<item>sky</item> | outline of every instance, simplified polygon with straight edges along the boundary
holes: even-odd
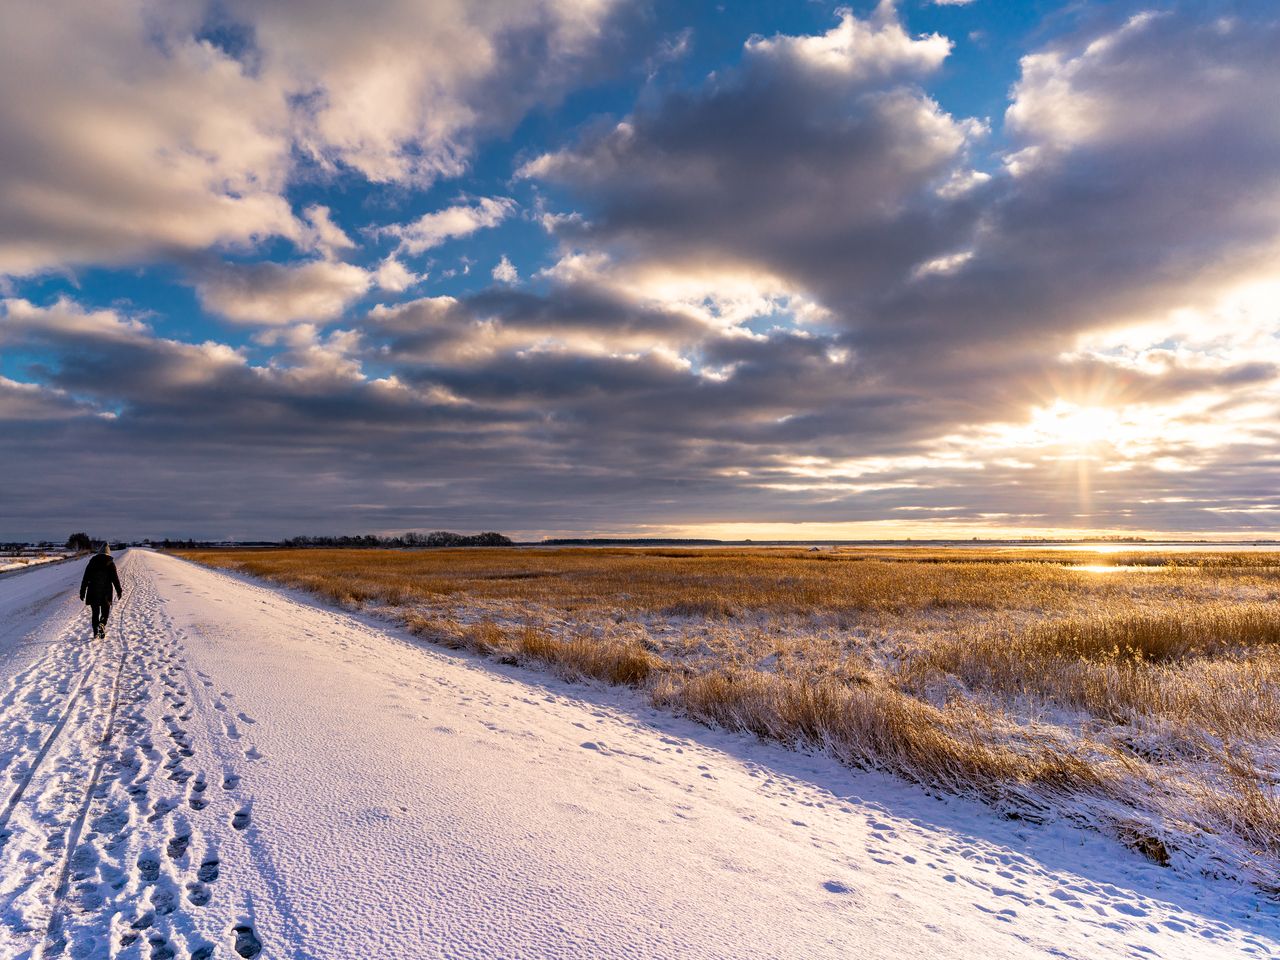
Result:
[[[828,538],[1139,535],[1269,536],[1280,527],[1280,11],[1273,2],[1149,3],[1025,0],[863,2],[611,0],[365,0],[216,0],[10,0],[0,13],[0,538],[57,540],[80,528],[105,537],[271,538],[304,534],[496,529],[520,537],[596,535]]]

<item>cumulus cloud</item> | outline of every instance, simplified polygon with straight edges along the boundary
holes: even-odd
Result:
[[[184,3],[150,11],[125,0],[51,6],[31,0],[17,0],[0,10],[0,84],[8,93],[0,103],[0,258],[0,273],[23,275],[69,263],[121,263],[174,250],[194,250],[216,245],[244,246],[266,236],[298,237],[303,228],[281,195],[290,165],[289,109],[284,90],[259,83],[239,62],[196,36],[198,11]]]
[[[937,69],[951,52],[951,41],[937,33],[914,39],[906,32],[897,16],[894,0],[882,0],[868,20],[860,20],[847,10],[841,12],[840,23],[826,34],[811,36],[778,35],[771,38],[753,38],[746,46],[748,55],[766,61],[774,61],[790,70],[826,74],[843,83],[883,82],[899,78],[925,75]]]
[[[612,0],[544,0],[519,4],[457,0],[375,0],[361,5],[357,15],[343,0],[290,0],[265,5],[244,0],[228,5],[236,19],[252,26],[265,78],[303,96],[299,111],[299,145],[316,160],[357,170],[371,181],[427,185],[437,178],[460,175],[480,133],[507,128],[534,104],[556,100],[579,68],[592,57]]]
[[[0,325],[0,341],[16,352],[35,347],[52,359],[36,364],[47,384],[83,397],[144,402],[153,397],[163,402],[164,392],[190,390],[242,372],[247,368],[243,356],[231,347],[214,342],[196,344],[156,337],[145,323],[112,310],[91,310],[65,298],[46,308],[16,297],[0,301],[3,312]]]
[[[535,104],[556,99],[594,53],[611,8],[610,0],[543,0],[524,4],[377,0],[355,11],[344,3],[273,3],[128,0],[51,4],[18,0],[0,10],[0,84],[7,92],[0,110],[0,275],[24,276],[77,264],[119,264],[217,247],[243,249],[275,236],[329,256],[351,244],[321,206],[295,216],[285,195],[301,157],[330,170],[355,172],[373,182],[419,185],[464,171],[479,135],[506,128]]]
[[[303,211],[307,226],[302,246],[307,249],[315,250],[325,257],[330,258],[341,252],[352,250],[357,246],[346,233],[333,222],[329,208],[318,204],[313,204]]]
[[[377,234],[399,238],[398,251],[416,256],[449,240],[469,236],[480,230],[497,226],[516,210],[515,202],[507,197],[484,197],[468,203],[461,203],[428,213],[409,223],[390,225],[376,229]]]
[[[579,144],[531,159],[518,173],[566,187],[590,211],[586,217],[544,221],[566,243],[606,245],[632,259],[650,258],[703,270],[715,262],[737,269],[743,265],[789,277],[793,286],[829,295],[832,285],[881,285],[917,264],[963,247],[974,221],[969,191],[961,191],[952,203],[939,202],[936,191],[970,174],[967,151],[986,129],[978,122],[952,118],[912,82],[938,67],[950,46],[939,37],[911,38],[897,21],[891,5],[882,4],[871,21],[862,21],[845,12],[836,28],[818,37],[779,37],[749,41],[738,68],[715,74],[693,92],[677,91],[644,105],[611,128],[587,134]]]
[[[560,286],[543,296],[499,287],[462,300],[449,296],[427,297],[392,306],[379,305],[369,312],[365,335],[380,344],[379,359],[404,365],[402,373],[416,377],[426,369],[443,374],[450,365],[507,362],[512,355],[557,354],[582,357],[635,356],[661,345],[669,355],[699,342],[705,331],[691,316],[656,306],[646,308],[610,290],[585,284]]]
[[[516,283],[519,279],[518,271],[505,254],[503,254],[499,262],[493,269],[491,273],[492,278],[498,283],[509,284]]]
[[[1019,379],[1047,366],[1079,331],[1176,308],[1199,291],[1210,296],[1258,271],[1276,242],[1275,125],[1260,118],[1267,84],[1255,80],[1274,71],[1274,24],[1205,23],[1188,14],[1134,17],[1105,32],[1072,37],[1026,58],[1005,123],[1015,142],[1005,169],[993,175],[972,166],[984,130],[980,124],[952,117],[890,69],[904,64],[924,73],[946,52],[930,38],[910,38],[883,4],[869,22],[846,16],[825,36],[751,42],[738,69],[712,76],[701,89],[645,104],[612,128],[525,164],[523,175],[553,181],[576,196],[586,216],[553,221],[550,228],[568,245],[604,247],[620,262],[660,264],[667,273],[753,270],[776,276],[820,302],[847,332],[846,347],[900,373],[963,389]],[[854,67],[859,49],[883,68]],[[990,390],[991,407],[1008,402],[1007,391]],[[963,409],[976,414],[971,391]]]
[[[379,273],[372,274],[355,265],[329,260],[316,260],[295,264],[281,264],[268,261],[211,264],[197,271],[196,291],[202,305],[208,310],[232,322],[265,325],[286,324],[301,320],[324,321],[338,317],[354,301],[367,292]],[[382,277],[394,285],[407,278],[391,267]]]
[[[92,412],[91,408],[76,401],[64,391],[46,387],[39,384],[20,382],[0,376],[0,422],[7,421],[23,422],[28,424],[51,420],[59,420]]]
[[[401,293],[426,280],[427,276],[423,274],[417,274],[407,268],[394,256],[390,256],[381,261],[373,275],[374,282],[380,289],[395,293]]]
[[[1005,121],[1013,142],[1005,173],[986,186],[992,201],[966,249],[973,252],[960,269],[928,277],[882,307],[882,316],[910,338],[929,334],[950,341],[986,334],[1006,347],[1046,347],[1045,336],[1064,346],[1082,331],[1168,317],[1173,310],[1210,304],[1234,288],[1265,275],[1280,245],[1280,188],[1274,160],[1280,155],[1280,127],[1264,104],[1264,92],[1280,78],[1270,50],[1280,38],[1277,22],[1204,22],[1187,12],[1134,16],[1108,32],[1069,39],[1027,57]]]

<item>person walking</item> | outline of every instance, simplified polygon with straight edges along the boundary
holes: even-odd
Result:
[[[115,564],[112,558],[109,544],[104,543],[98,553],[91,557],[84,571],[79,591],[80,599],[90,606],[93,638],[105,638],[105,626],[110,613],[113,587],[116,598],[122,597],[122,590]]]

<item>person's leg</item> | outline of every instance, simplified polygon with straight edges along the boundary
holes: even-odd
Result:
[[[98,634],[101,621],[101,605],[95,602],[91,602],[90,606],[91,612],[91,620],[92,632],[95,637]]]
[[[102,605],[102,612],[101,612],[99,624],[104,633],[111,610],[111,601],[109,597]]]

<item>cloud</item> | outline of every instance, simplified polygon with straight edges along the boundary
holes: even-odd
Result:
[[[426,274],[417,274],[408,269],[394,256],[390,256],[381,261],[373,275],[373,281],[380,289],[396,293],[403,292],[428,279]]]
[[[204,389],[211,384],[231,380],[242,382],[249,367],[239,351],[214,341],[196,344],[156,337],[145,323],[111,310],[90,310],[64,297],[46,308],[15,297],[0,301],[0,341],[16,354],[35,349],[38,359],[30,364],[45,385],[100,404],[99,410],[151,405]]]
[[[609,0],[538,0],[528,3],[474,3],[463,0],[370,0],[356,14],[342,0],[290,0],[266,5],[241,0],[228,6],[236,20],[251,26],[265,79],[299,95],[299,146],[320,163],[354,169],[373,182],[423,185],[462,173],[479,134],[506,129],[537,103],[555,102],[578,72],[591,63],[613,5]]]
[[[210,531],[229,521],[272,534],[312,528],[335,510],[360,525],[419,526],[427,517],[513,529],[531,523],[576,530],[605,524],[705,522],[709,518],[872,521],[901,506],[928,510],[933,524],[1078,525],[1077,462],[1063,461],[1055,424],[1076,422],[1069,408],[1034,416],[1029,434],[1017,421],[960,429],[940,443],[937,410],[927,384],[887,382],[831,353],[837,336],[778,329],[754,339],[717,332],[683,311],[644,310],[617,291],[579,284],[541,294],[497,289],[465,299],[438,297],[373,310],[359,329],[323,335],[308,325],[269,329],[261,340],[279,348],[270,363],[256,366],[228,346],[171,341],[116,311],[90,311],[66,301],[47,307],[9,300],[0,327],[8,355],[40,357],[33,372],[52,390],[77,391],[96,410],[117,412],[114,420],[34,435],[34,421],[10,423],[4,433],[18,475],[39,465],[48,479],[40,502],[53,515],[75,502],[69,459],[90,448],[103,469],[132,469],[129,494],[154,500],[150,515],[180,530]],[[1100,474],[1089,522],[1125,526],[1171,519],[1175,495],[1199,498],[1205,507],[1264,505],[1270,467],[1245,453],[1275,422],[1274,370],[1224,369],[1219,373],[1190,371],[1189,393],[1167,394],[1157,376],[1138,377],[1127,387],[1103,377],[1110,401],[1125,400],[1107,442],[1128,472]],[[1270,406],[1236,415],[1222,405],[1238,384],[1271,390]],[[1233,527],[1250,514],[1222,514],[1201,529]],[[102,503],[104,518],[129,509],[123,501]],[[430,485],[433,506],[421,508],[423,484]],[[1179,521],[1208,512],[1183,505]],[[1187,444],[1208,435],[1216,441],[1212,449]],[[182,505],[173,502],[172,483],[182,483]],[[680,498],[655,504],[675,484]],[[1164,472],[1164,461],[1193,473]],[[251,508],[232,506],[239,490]],[[1081,374],[1080,400],[1092,384]]]
[[[608,0],[548,0],[519,4],[374,0],[355,11],[344,3],[157,2],[153,0],[70,0],[55,7],[32,0],[17,0],[0,10],[0,84],[8,93],[0,107],[0,275],[25,276],[82,264],[119,265],[217,248],[243,250],[275,237],[328,256],[351,245],[321,205],[295,216],[285,192],[298,177],[298,166],[356,174],[372,182],[420,186],[464,171],[479,137],[511,127],[530,107],[557,99],[574,77],[592,63],[612,7]]]
[[[1094,34],[1073,36],[1026,57],[1005,124],[1014,142],[1004,169],[974,169],[985,128],[947,114],[902,75],[927,73],[946,51],[929,38],[911,39],[884,4],[868,22],[844,14],[838,28],[817,37],[752,41],[739,67],[710,77],[701,88],[648,101],[611,128],[588,132],[577,145],[530,160],[521,174],[554,182],[574,197],[583,215],[548,221],[567,248],[608,252],[619,269],[660,271],[668,275],[754,272],[769,275],[820,304],[846,333],[842,346],[883,373],[926,381],[957,416],[999,415],[1010,401],[1011,385],[1053,367],[1078,334],[1210,299],[1262,270],[1278,243],[1275,162],[1280,145],[1261,99],[1269,85],[1254,82],[1274,72],[1275,23],[1203,22],[1190,15],[1137,16]],[[859,49],[870,52],[870,65],[850,67]]]
[[[176,250],[195,250],[213,246],[245,246],[267,236],[299,237],[303,229],[281,194],[290,168],[289,107],[283,90],[260,83],[237,61],[195,36],[194,10],[179,4],[163,12],[118,0],[51,7],[31,0],[16,0],[0,12],[0,85],[9,92],[0,105],[0,265],[0,274],[25,275],[70,263],[123,263]]]
[[[32,424],[50,420],[59,420],[92,412],[91,408],[74,400],[65,391],[49,388],[39,384],[19,382],[0,376],[0,422],[13,421]]]
[[[1208,370],[1187,357],[1137,373],[1110,356],[1076,354],[1080,339],[1144,321],[1169,332],[1171,316],[1192,307],[1204,310],[1265,274],[1280,245],[1276,167],[1280,145],[1265,105],[1277,27],[1273,22],[1202,21],[1190,12],[1142,15],[1065,39],[1024,59],[1005,123],[1012,145],[1003,164],[977,170],[983,125],[948,116],[912,83],[938,63],[946,47],[907,37],[884,5],[869,22],[849,18],[824,36],[749,43],[740,67],[711,76],[701,88],[645,101],[620,123],[588,131],[576,145],[534,158],[520,173],[566,189],[578,212],[543,220],[568,251],[562,265],[587,264],[603,275],[663,277],[668,289],[715,289],[715,276],[764,276],[820,306],[824,320],[815,355],[845,356],[842,385],[806,395],[778,380],[775,406],[791,411],[757,436],[818,443],[822,458],[848,444],[880,452],[886,464],[912,450],[956,449],[986,469],[1017,458],[974,425],[1021,423],[1055,398],[1134,406],[1140,430],[1177,437],[1205,425],[1186,405],[1220,409],[1252,396],[1240,425],[1204,451],[1175,442],[1143,452],[1150,462],[1213,471],[1268,436],[1277,367],[1239,346]],[[1036,460],[1037,483],[1020,477],[1021,490],[1036,490],[1019,511],[1070,519],[1058,504],[1062,481]],[[738,352],[754,347],[748,339],[703,345],[702,353],[728,372],[723,393],[743,397]],[[1169,487],[1118,448],[1110,451],[1130,482]],[[866,38],[881,57],[857,68],[844,56]],[[1258,486],[1271,468],[1262,463],[1250,472]]]
[[[543,295],[499,287],[462,300],[452,297],[427,297],[392,306],[377,306],[370,311],[365,327],[366,337],[382,344],[377,354],[380,362],[397,364],[401,373],[418,378],[425,371],[445,371],[452,366],[463,365],[474,368],[492,361],[503,362],[512,355],[569,354],[586,357],[637,355],[660,345],[672,353],[699,343],[705,331],[691,316],[656,306],[644,307],[615,292],[586,284],[560,286]]]
[[[401,249],[367,269],[337,262],[345,235],[327,214],[309,210],[292,230],[317,259],[261,265],[216,262],[200,280],[211,308],[262,326],[248,347],[167,339],[137,316],[60,301],[47,306],[10,297],[0,319],[9,382],[0,382],[4,452],[18,500],[55,522],[77,508],[83,450],[104,470],[130,473],[132,489],[102,505],[105,516],[127,517],[143,497],[162,532],[283,534],[330,527],[335,516],[352,529],[445,525],[571,530],[754,521],[860,523],[921,516],[933,528],[1265,530],[1274,522],[1280,390],[1274,264],[1280,245],[1280,138],[1267,103],[1278,28],[1266,18],[1206,21],[1181,8],[1147,18],[1118,15],[1028,53],[994,146],[982,123],[949,114],[925,90],[945,57],[946,42],[909,35],[885,4],[867,19],[845,14],[818,36],[752,39],[738,63],[689,88],[648,88],[627,117],[594,125],[522,166],[521,177],[552,183],[567,209],[544,218],[558,256],[525,284],[353,309],[373,284],[400,291],[421,280],[400,259],[503,221],[515,211],[503,197],[464,201],[393,228]],[[362,162],[396,176],[431,176],[391,147],[354,147]],[[320,326],[341,313],[343,330]]]
[[[516,208],[515,201],[504,197],[484,197],[470,203],[462,203],[429,213],[409,223],[384,226],[376,230],[376,234],[399,238],[398,252],[411,255],[420,254],[449,240],[469,236],[480,230],[496,226],[512,214]]]
[[[778,35],[771,38],[754,38],[746,44],[748,58],[775,64],[781,69],[820,76],[826,73],[839,82],[851,84],[880,83],[897,79],[926,75],[939,68],[950,52],[953,44],[938,33],[914,39],[903,28],[897,16],[893,0],[882,0],[868,20],[860,20],[847,10],[840,12],[840,23],[826,34],[811,36]]]
[[[345,232],[332,221],[329,208],[315,203],[303,211],[308,225],[302,244],[305,248],[319,252],[326,258],[331,258],[337,253],[355,249],[356,245]]]
[[[492,277],[497,283],[510,284],[516,283],[519,279],[519,275],[517,270],[505,254],[503,254],[499,262],[493,269],[491,273]]]
[[[739,67],[714,74],[699,88],[644,102],[629,116],[610,127],[588,132],[577,145],[532,158],[518,175],[551,182],[570,192],[587,215],[544,220],[565,245],[603,246],[624,259],[650,259],[703,272],[716,263],[733,270],[751,269],[787,277],[794,287],[832,298],[848,287],[881,288],[916,265],[965,247],[974,225],[973,190],[954,190],[956,182],[982,183],[968,163],[968,152],[986,131],[980,122],[953,119],[913,83],[939,66],[950,47],[941,37],[911,38],[896,20],[890,5],[881,5],[870,22],[845,13],[835,29],[815,37],[779,37],[749,41]],[[937,193],[949,189],[953,200],[941,201]]]
[[[288,265],[265,261],[246,263],[217,263],[201,268],[196,275],[196,292],[204,308],[234,323],[266,325],[286,324],[301,320],[324,321],[336,318],[353,302],[368,291],[377,275],[395,285],[406,278],[393,268],[373,274],[357,266],[330,260],[314,260]]]

